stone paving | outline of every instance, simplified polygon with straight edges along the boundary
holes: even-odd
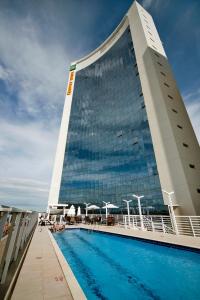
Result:
[[[41,227],[37,227],[32,240],[29,248],[24,262],[17,281],[16,285],[11,298],[13,300],[45,300],[49,299],[62,300],[73,300],[72,296],[58,260],[53,247],[46,227]],[[42,232],[40,232],[41,228],[42,228]]]

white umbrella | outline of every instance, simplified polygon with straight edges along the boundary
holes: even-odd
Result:
[[[92,210],[99,209],[101,208],[96,205],[90,205],[88,208],[88,210]]]
[[[88,205],[88,210],[93,210],[93,214],[94,212],[94,210],[99,209],[101,208],[96,205],[90,205],[89,207]]]
[[[75,216],[75,209],[74,205],[71,205],[71,206],[67,213],[68,216]]]
[[[81,209],[79,205],[77,212],[77,216],[80,216],[81,214]]]
[[[103,207],[101,208],[106,209],[106,219],[108,215],[108,209],[111,208],[117,208],[119,207],[115,205],[108,202],[107,203],[103,201],[106,205]]]
[[[119,208],[119,207],[113,204],[109,203],[108,205],[107,203],[107,208]]]

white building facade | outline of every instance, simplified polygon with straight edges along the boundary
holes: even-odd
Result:
[[[200,148],[179,91],[153,20],[149,13],[135,1],[117,28],[102,45],[87,56],[71,64],[64,108],[57,149],[49,197],[49,205],[63,204],[61,203],[80,205],[86,202],[100,204],[104,201],[110,201],[120,207],[122,200],[133,193],[144,195],[144,205],[154,207],[158,211],[163,211],[168,204],[168,200],[162,190],[174,191],[173,202],[177,214],[190,215],[200,215]]]

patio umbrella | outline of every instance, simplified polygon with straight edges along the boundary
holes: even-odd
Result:
[[[111,208],[112,209],[113,208],[117,208],[119,207],[115,205],[110,203],[105,203],[107,204],[103,207],[101,208],[106,209],[106,219],[108,215],[108,209]]]
[[[119,207],[113,204],[109,203],[108,205],[107,203],[107,208],[119,208]]]
[[[100,209],[100,207],[96,205],[90,205],[89,207],[88,205],[88,210],[93,210],[93,214],[94,212],[94,210]]]
[[[75,216],[75,209],[74,205],[71,205],[71,206],[67,213],[68,216]]]
[[[77,212],[77,216],[81,216],[81,209],[79,205]]]
[[[90,205],[88,208],[88,210],[94,209],[92,210],[96,209],[100,209],[101,208],[96,205]]]

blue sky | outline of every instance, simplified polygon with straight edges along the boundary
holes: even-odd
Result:
[[[69,65],[71,61],[78,59],[97,47],[116,27],[131,4],[132,0],[43,0],[39,1],[11,0],[0,0],[0,132],[0,203],[20,207],[35,209],[45,209],[47,202],[58,135],[64,101]],[[200,17],[200,0],[140,0],[139,2],[151,13],[154,19],[179,86],[197,136],[200,141]]]

